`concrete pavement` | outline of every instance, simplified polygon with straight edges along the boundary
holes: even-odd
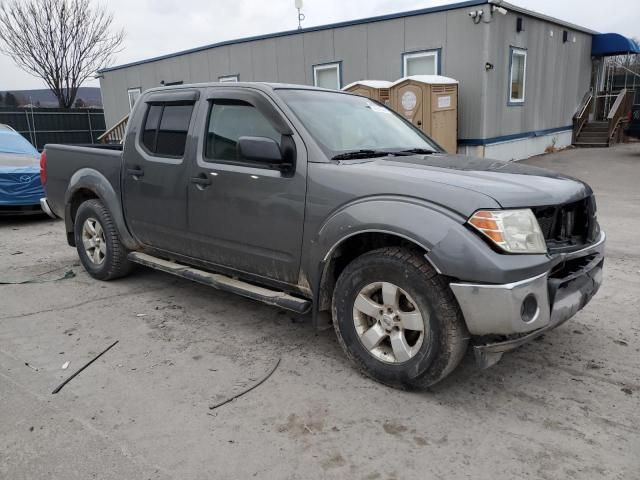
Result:
[[[332,331],[314,332],[309,319],[143,268],[123,280],[105,283],[93,280],[80,268],[75,250],[66,245],[62,223],[45,218],[0,219],[0,281],[59,278],[68,269],[75,271],[75,278],[44,283],[0,286],[0,479],[162,479],[247,478],[462,479],[622,479],[639,478],[640,466],[640,256],[638,252],[640,195],[640,144],[605,149],[573,150],[531,159],[527,163],[552,168],[587,180],[597,193],[600,220],[609,237],[604,286],[589,306],[569,322],[537,341],[505,356],[498,365],[486,371],[477,370],[470,355],[450,378],[426,393],[406,393],[383,387],[357,373],[342,354]],[[268,381],[242,398],[212,411],[207,407],[253,383],[282,358],[280,366]],[[117,338],[120,343],[72,381],[57,396],[50,393],[60,381]]]

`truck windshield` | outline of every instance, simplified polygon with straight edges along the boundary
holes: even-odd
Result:
[[[400,117],[389,109],[375,102],[363,97],[325,91],[282,89],[278,93],[329,157],[345,158],[344,153],[354,152],[364,158],[370,151],[372,156],[380,156],[381,152],[401,152],[414,151],[424,153],[440,151],[438,147],[423,134],[410,126]]]

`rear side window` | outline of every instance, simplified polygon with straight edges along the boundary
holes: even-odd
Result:
[[[157,130],[163,107],[160,105],[151,105],[148,109],[145,125],[143,132],[143,143],[150,152],[155,152],[155,145]]]
[[[242,101],[230,100],[216,100],[211,107],[205,149],[205,158],[212,160],[240,161],[244,160],[237,157],[237,147],[238,139],[242,136],[265,137],[273,139],[280,145],[281,136],[274,128],[266,117],[261,114],[253,105]]]
[[[178,158],[183,156],[185,149],[190,120],[193,110],[193,105],[180,105],[169,104],[165,105],[150,105],[147,114],[142,138],[142,142],[147,149],[153,154],[160,156],[173,157]]]

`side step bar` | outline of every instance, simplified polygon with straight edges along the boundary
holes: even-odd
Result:
[[[311,308],[311,301],[295,297],[283,292],[253,285],[224,275],[212,273],[138,252],[133,252],[128,255],[130,261],[209,286],[217,289],[230,292],[235,294],[302,314],[309,312]]]

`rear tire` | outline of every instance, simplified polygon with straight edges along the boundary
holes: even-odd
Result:
[[[106,281],[118,278],[127,275],[132,270],[132,265],[127,256],[128,252],[121,242],[109,211],[100,200],[92,199],[82,203],[78,209],[74,224],[74,234],[76,246],[80,260],[87,272],[94,278]]]
[[[364,374],[382,383],[396,388],[411,389],[423,389],[440,381],[455,369],[466,352],[469,336],[461,311],[448,285],[421,254],[400,247],[390,247],[369,252],[352,261],[340,275],[333,294],[333,318],[338,340],[346,354]]]

